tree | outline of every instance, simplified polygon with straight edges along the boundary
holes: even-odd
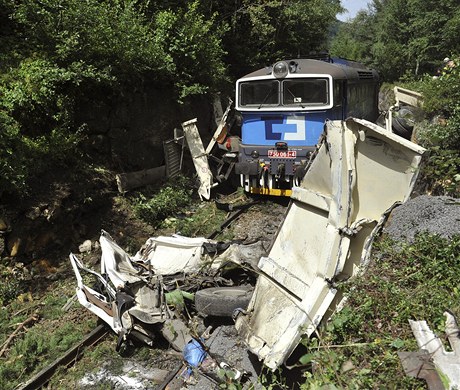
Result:
[[[330,51],[331,55],[355,60],[371,66],[376,66],[375,62],[371,54],[372,49],[375,24],[373,15],[365,11],[361,11],[349,22],[340,24],[337,34],[332,40],[330,46]]]
[[[335,15],[343,10],[339,0],[238,0],[232,2],[207,0],[202,2],[202,8],[208,10],[207,12],[218,12],[221,25],[226,24],[228,28],[223,38],[224,49],[227,53],[225,61],[229,66],[229,74],[235,79],[259,67],[270,64],[280,59],[295,58],[306,56],[311,52],[327,49],[328,37],[330,27],[335,21]]]
[[[404,75],[417,77],[425,73],[433,73],[440,64],[443,58],[460,50],[458,38],[460,31],[460,12],[458,8],[458,0],[447,0],[442,2],[431,0],[373,0],[368,10],[358,14],[356,18],[343,26],[331,44],[332,51],[341,55],[348,53],[351,59],[366,61],[371,57],[371,61],[379,70],[385,80],[395,80]]]

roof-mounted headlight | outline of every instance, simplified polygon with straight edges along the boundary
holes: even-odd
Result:
[[[288,72],[288,66],[286,62],[282,61],[280,61],[275,64],[273,68],[273,75],[277,78],[283,78],[287,76]]]

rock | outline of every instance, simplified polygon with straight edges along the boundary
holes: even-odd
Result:
[[[189,328],[185,325],[183,321],[179,319],[173,319],[171,320],[166,320],[165,324],[162,328],[161,331],[163,335],[173,347],[175,349],[178,351],[182,351],[187,343],[192,339]]]
[[[92,244],[91,240],[85,240],[79,247],[79,252],[81,253],[90,252],[92,248]]]
[[[16,257],[18,254],[20,250],[21,246],[21,239],[19,238],[14,238],[13,240],[9,241],[8,242],[8,250],[10,254],[11,257]]]
[[[8,230],[8,226],[6,222],[3,218],[0,218],[0,232],[6,232]]]

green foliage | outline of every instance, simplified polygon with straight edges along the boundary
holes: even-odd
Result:
[[[184,309],[185,305],[185,299],[192,301],[194,301],[194,294],[178,289],[173,290],[173,291],[165,293],[166,304],[170,305],[174,306],[177,311],[180,312]]]
[[[191,202],[191,192],[188,180],[182,177],[164,186],[155,194],[149,199],[141,193],[134,201],[134,209],[136,214],[142,219],[152,225],[157,226],[164,218],[180,211]]]
[[[77,148],[82,136],[78,131],[69,129],[73,117],[71,97],[62,92],[78,84],[83,76],[75,71],[58,67],[47,60],[37,59],[22,61],[17,68],[13,68],[0,79],[0,126],[2,130],[0,138],[3,147],[0,153],[0,181],[2,189],[21,194],[26,191],[31,177],[39,175],[55,163],[73,162],[74,158],[78,157]]]
[[[26,381],[30,375],[52,362],[81,340],[82,336],[95,326],[94,320],[62,321],[64,314],[61,308],[67,297],[57,287],[52,294],[45,299],[43,309],[38,309],[39,316],[48,320],[29,324],[26,330],[18,334],[9,345],[0,365],[0,389],[11,390],[17,388],[18,384]],[[37,301],[25,302],[14,301],[7,306],[3,306],[0,311],[0,332],[1,342],[5,341],[10,334],[37,309]]]
[[[0,184],[1,192],[10,187],[20,192],[26,188],[26,181],[28,177],[29,169],[27,162],[27,157],[29,153],[30,149],[25,139],[20,136],[19,125],[14,119],[7,115],[4,111],[0,111],[0,142],[2,146],[0,150]]]
[[[8,277],[6,274],[2,279],[3,281],[0,286],[0,306],[8,305],[10,302],[23,292],[23,287],[19,280],[15,278]]]
[[[423,183],[424,191],[433,195],[448,195],[456,197],[460,197],[460,156],[458,150],[443,149],[438,146],[430,148],[430,157],[423,166],[420,175],[419,182]]]
[[[406,84],[408,88],[416,90],[422,93],[424,97],[423,109],[428,117],[435,118],[429,124],[426,120],[420,124],[416,132],[416,140],[429,149],[429,157],[423,166],[419,181],[423,186],[425,191],[434,195],[447,195],[460,196],[460,159],[459,155],[460,145],[460,72],[460,59],[455,54],[449,63],[440,68],[437,76],[425,76],[419,81]]]
[[[155,69],[161,65],[163,54],[155,44],[154,37],[147,21],[136,6],[137,1],[117,1],[113,2],[90,0],[83,2],[75,0],[64,0],[59,2],[48,0],[38,2],[31,0],[22,1],[14,15],[16,20],[23,26],[25,31],[32,29],[35,33],[28,35],[31,45],[35,45],[52,59],[68,65],[74,62],[79,62],[93,66],[100,71],[104,72],[108,71],[116,75],[132,76],[136,77],[142,71]]]
[[[460,313],[458,279],[456,270],[460,265],[460,237],[455,237],[449,240],[430,235],[418,235],[412,244],[401,243],[397,245],[387,239],[380,241],[375,248],[377,254],[371,267],[364,275],[347,286],[347,308],[336,314],[320,333],[318,338],[303,341],[309,350],[299,363],[315,366],[314,371],[305,373],[306,381],[302,388],[309,389],[318,386],[333,384],[339,388],[378,388],[383,385],[387,388],[424,388],[423,382],[407,377],[403,371],[397,355],[398,350],[417,350],[418,348],[407,320],[426,320],[432,329],[438,333],[444,331],[444,319],[443,313],[447,307],[457,315]]]
[[[326,50],[329,28],[335,21],[335,15],[342,10],[339,0],[311,0],[307,1],[295,0],[284,1],[280,0],[239,0],[231,2],[218,2],[206,0],[202,2],[202,7],[218,13],[222,21],[221,26],[225,23],[229,28],[223,39],[223,48],[227,52],[226,61],[229,65],[229,71],[234,79],[262,66],[270,64],[280,59],[304,57],[312,51]]]
[[[240,390],[243,388],[241,383],[236,378],[235,380],[236,374],[232,369],[228,368],[219,368],[217,371],[217,375],[220,380],[223,382],[219,384],[219,389],[236,390]]]
[[[373,32],[375,25],[373,16],[365,12],[359,12],[356,17],[347,23],[342,23],[339,28],[336,38],[331,41],[330,48],[330,54],[333,56],[352,59],[367,64],[372,64],[373,62],[370,49],[373,43]]]
[[[291,389],[286,383],[286,379],[283,373],[280,369],[273,371],[265,367],[263,367],[259,376],[258,381],[261,386],[263,390],[272,390]]]
[[[178,91],[180,99],[193,95],[202,94],[213,90],[225,80],[226,70],[222,59],[225,53],[221,46],[221,39],[226,30],[225,26],[216,27],[216,13],[207,18],[199,11],[199,1],[195,1],[188,4],[186,9],[179,9],[174,11],[170,9],[159,12],[155,19],[155,43],[165,54],[162,59],[164,70],[169,72],[169,77],[174,80],[174,84]]]
[[[76,0],[67,0],[57,3],[51,0],[40,2],[29,0],[21,3],[14,14],[15,19],[26,30],[34,28],[35,33],[28,37],[32,44],[40,49],[44,56],[66,68],[78,68],[88,76],[87,84],[95,86],[102,84],[117,89],[132,88],[134,83],[151,80],[176,86],[181,99],[189,95],[202,93],[215,88],[225,78],[225,68],[222,61],[224,53],[221,47],[221,37],[225,30],[222,26],[217,28],[213,14],[206,17],[199,11],[199,1],[190,2],[184,7],[178,7],[173,10],[157,6],[157,12],[148,17],[150,3],[130,0],[113,2],[107,1],[90,0],[83,2]]]
[[[370,4],[369,9],[358,14],[356,18],[343,26],[331,43],[332,53],[356,60],[367,62],[378,70],[385,80],[394,81],[407,74],[417,77],[426,73],[433,74],[439,66],[443,58],[452,52],[460,51],[458,40],[458,21],[460,17],[457,1],[453,0],[442,1],[426,0],[373,0]]]
[[[161,225],[162,228],[172,229],[179,234],[192,237],[201,236],[207,236],[220,228],[221,224],[225,221],[227,213],[218,209],[214,203],[209,204],[201,204],[197,206],[193,206],[182,216],[166,218]],[[231,233],[225,232],[219,237],[222,239],[231,239]]]
[[[0,133],[0,141],[2,145],[0,152],[0,187],[2,191],[8,192],[22,196],[28,193],[30,182],[34,177],[38,177],[45,171],[57,163],[66,165],[76,161],[80,154],[77,149],[82,136],[77,132],[71,132],[65,129],[54,129],[47,135],[43,135],[35,138],[27,136],[21,134],[18,123],[4,112],[0,112],[0,126],[2,130]]]
[[[424,77],[418,82],[411,83],[419,91],[424,95],[424,103],[423,108],[429,116],[440,115],[446,118],[458,116],[460,111],[460,103],[458,103],[460,99],[460,59],[457,55],[453,55],[450,62],[439,67],[437,75],[433,77],[428,75]]]
[[[75,324],[68,323],[57,329],[51,333],[46,331],[39,326],[34,327],[25,334],[24,338],[17,341],[9,353],[10,359],[4,364],[0,365],[0,387],[5,390],[14,388],[20,375],[30,374],[32,369],[44,366],[44,357],[47,356],[49,362],[55,359],[81,339],[82,335],[81,331],[75,329]]]

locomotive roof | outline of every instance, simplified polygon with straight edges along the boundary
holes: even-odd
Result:
[[[291,60],[283,60],[288,64],[294,61],[297,65],[295,74],[319,74],[330,75],[336,79],[377,79],[378,77],[377,72],[364,66],[364,65],[356,62],[340,59],[331,59],[331,62],[312,59],[293,59]],[[272,74],[273,65],[258,70],[244,76],[239,80],[251,77],[267,76]]]

